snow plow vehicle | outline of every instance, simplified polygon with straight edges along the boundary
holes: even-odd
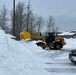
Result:
[[[65,37],[57,36],[57,33],[51,32],[47,32],[49,33],[45,33],[44,38],[43,37],[44,42],[38,42],[37,45],[42,47],[44,49],[47,47],[49,47],[49,49],[60,50],[62,48],[63,48],[64,45],[66,45],[64,38]]]
[[[40,35],[42,34],[38,32],[33,34],[28,33],[30,34],[30,38],[34,39],[35,40],[43,40],[41,41],[36,43],[36,44],[44,49],[48,47],[49,49],[60,50],[62,48],[64,48],[62,47],[66,44],[64,40],[64,37],[57,36],[57,33],[53,32],[48,32],[43,35]],[[26,35],[26,34],[25,33],[25,35]]]

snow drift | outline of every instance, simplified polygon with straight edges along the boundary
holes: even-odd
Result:
[[[8,35],[7,33],[6,35],[4,31],[0,29],[0,75],[48,75],[49,73],[44,69],[43,69],[45,65],[44,65],[43,61],[42,61],[35,55],[26,47],[19,43],[19,42],[12,39],[8,36]]]

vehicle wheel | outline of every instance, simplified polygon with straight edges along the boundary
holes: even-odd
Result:
[[[62,48],[62,44],[60,42],[56,42],[54,45],[54,49],[56,50],[60,50]]]

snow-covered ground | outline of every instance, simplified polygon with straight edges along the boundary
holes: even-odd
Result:
[[[52,75],[50,74],[55,75],[76,75],[76,65],[73,64],[73,62],[72,64],[68,58],[69,51],[72,49],[75,49],[76,48],[75,44],[76,46],[76,39],[66,39],[64,40],[68,43],[63,47],[64,48],[60,50],[62,51],[56,50],[58,51],[53,50],[49,50],[49,49],[44,50],[41,48],[35,45],[37,44],[34,44],[38,41],[26,41],[22,40],[20,41],[16,41],[10,38],[12,37],[7,34],[6,35],[4,31],[0,29],[0,75]]]
[[[75,44],[76,40],[76,39],[71,39],[73,38],[69,39],[65,39],[65,40],[67,44],[62,48],[64,49],[59,50],[55,51],[57,50],[50,50],[48,49],[44,50],[40,47],[36,46],[36,44],[34,44],[38,41],[31,41],[33,42],[27,41],[27,42],[23,40],[19,42],[21,43],[29,49],[36,55],[43,60],[46,65],[45,68],[47,71],[55,75],[58,75],[56,74],[61,75],[59,74],[65,75],[70,74],[71,75],[75,74],[74,75],[76,74],[76,65],[72,63],[71,62],[68,57],[69,53],[71,50],[76,48]]]
[[[49,75],[49,71],[48,73],[44,68],[46,66],[43,61],[36,56],[32,51],[25,46],[19,43],[19,42],[12,39],[6,34],[5,33],[4,31],[0,30],[0,75],[47,75],[48,74]]]

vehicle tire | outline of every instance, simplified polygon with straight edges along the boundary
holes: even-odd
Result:
[[[59,50],[63,47],[62,46],[61,42],[55,42],[54,44],[54,48],[55,50]]]

